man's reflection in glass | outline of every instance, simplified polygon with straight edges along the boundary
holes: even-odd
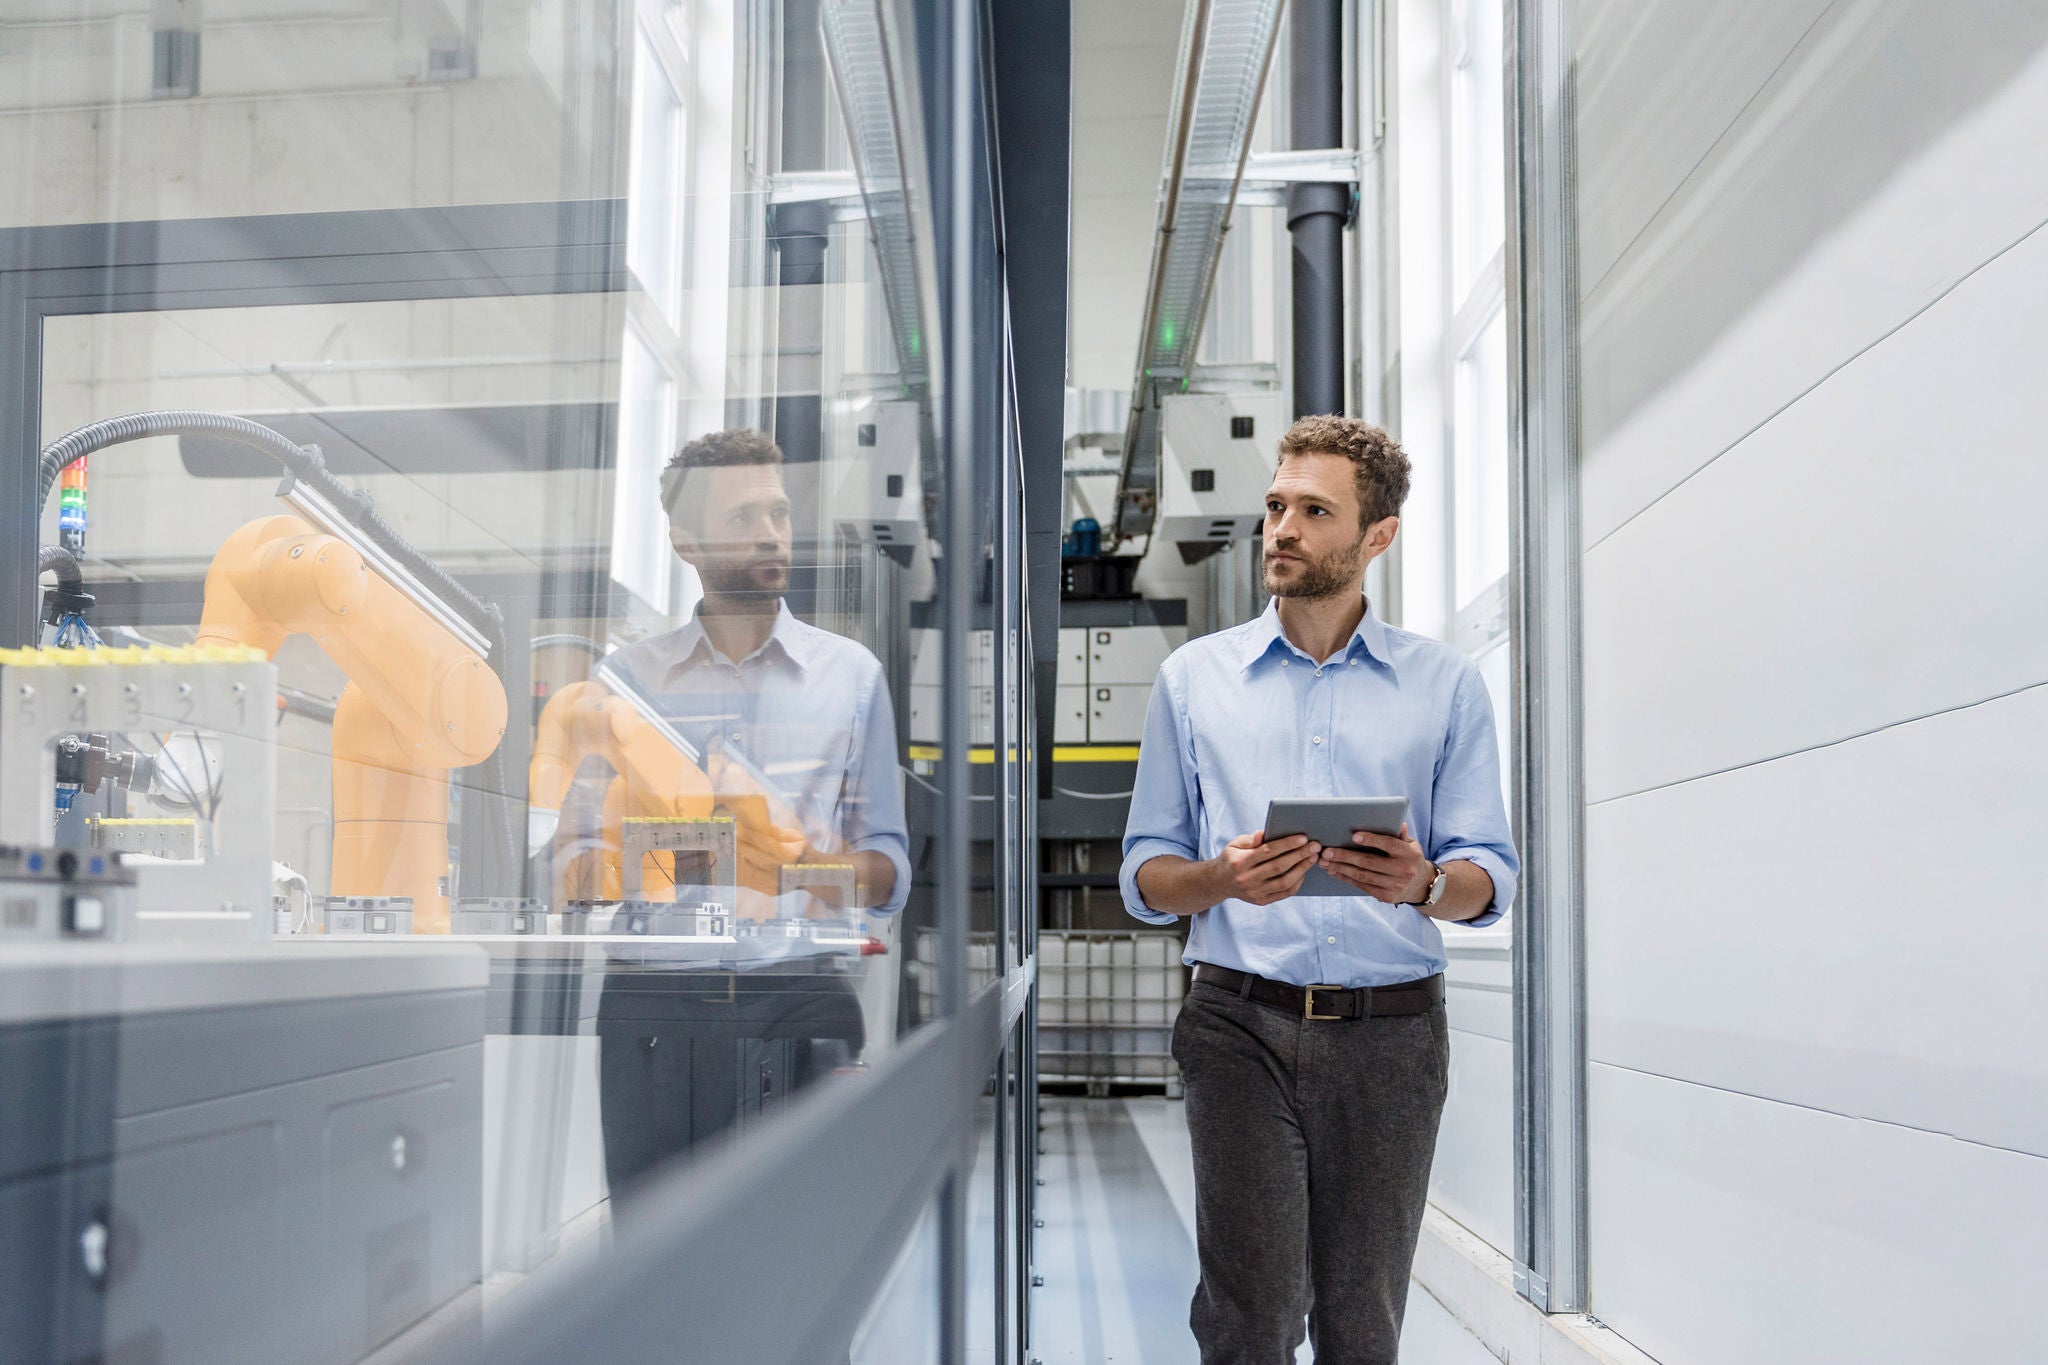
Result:
[[[905,903],[910,877],[893,711],[880,662],[861,644],[799,621],[787,607],[793,536],[781,450],[765,434],[742,428],[704,436],[685,445],[663,472],[661,490],[675,551],[696,570],[704,593],[692,619],[677,629],[617,652],[609,663],[701,754],[713,792],[736,821],[738,913],[757,922],[895,912]],[[847,947],[778,932],[742,938],[717,961],[687,960],[654,943],[615,950],[600,1005],[601,1085],[607,1172],[615,1200],[657,1163],[778,1103],[783,1096],[857,1060],[866,1039]],[[807,862],[852,868],[851,906],[831,892],[780,891],[785,868]],[[675,854],[678,901],[697,901],[688,854]]]

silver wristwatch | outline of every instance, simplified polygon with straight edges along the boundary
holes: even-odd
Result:
[[[1417,904],[1424,908],[1435,906],[1441,901],[1448,887],[1448,870],[1446,864],[1434,864],[1435,874],[1424,900]]]

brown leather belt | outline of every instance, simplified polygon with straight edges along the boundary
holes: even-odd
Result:
[[[1256,1002],[1284,1010],[1311,1021],[1330,1021],[1424,1014],[1444,1000],[1444,979],[1441,973],[1417,980],[1376,987],[1343,988],[1325,985],[1297,986],[1202,962],[1195,967],[1194,978],[1197,983],[1212,984]]]

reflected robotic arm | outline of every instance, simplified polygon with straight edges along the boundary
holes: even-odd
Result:
[[[411,896],[416,933],[447,931],[448,771],[482,762],[503,736],[508,707],[502,684],[479,651],[417,585],[401,590],[345,541],[287,513],[245,524],[220,547],[207,574],[199,645],[249,644],[271,655],[294,633],[310,636],[350,679],[336,707],[333,736],[334,847],[331,890],[340,895]]]
[[[539,837],[552,835],[580,764],[588,757],[601,757],[614,772],[604,798],[601,847],[576,850],[556,871],[556,904],[573,899],[616,899],[621,895],[620,828],[625,817],[701,819],[712,815],[715,803],[712,785],[687,743],[598,680],[570,684],[553,693],[539,719],[529,774],[529,796]],[[659,885],[670,879],[651,853],[643,870],[642,886]]]

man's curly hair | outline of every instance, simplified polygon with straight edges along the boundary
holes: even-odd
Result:
[[[1338,415],[1312,415],[1297,419],[1282,436],[1277,450],[1281,461],[1295,455],[1314,453],[1341,455],[1353,462],[1360,505],[1361,529],[1399,513],[1409,492],[1411,463],[1397,442],[1382,428],[1359,419]]]
[[[662,472],[660,486],[662,504],[672,525],[684,526],[682,494],[688,476],[693,470],[740,465],[781,465],[784,460],[784,454],[769,435],[751,428],[734,428],[704,435],[685,444],[669,461]]]

